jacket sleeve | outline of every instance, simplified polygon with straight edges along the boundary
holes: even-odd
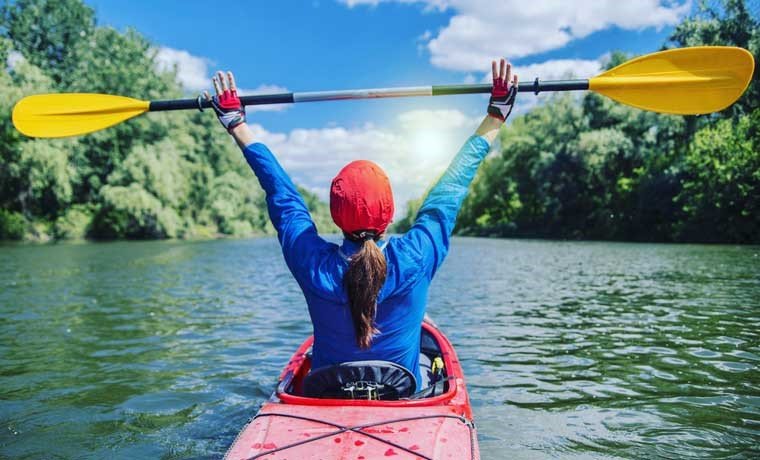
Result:
[[[403,238],[407,244],[421,255],[425,265],[426,273],[431,280],[443,261],[448,251],[451,236],[456,222],[457,215],[471,183],[480,164],[487,154],[490,147],[488,142],[482,137],[473,135],[465,143],[442,176],[429,192],[417,214],[416,219],[411,229],[405,234]]]
[[[271,221],[277,232],[286,263],[293,274],[300,283],[309,278],[309,270],[311,266],[311,260],[318,251],[328,243],[318,236],[316,227],[312,220],[308,208],[293,182],[267,147],[260,143],[254,143],[245,147],[243,151],[245,158],[257,177],[261,186],[265,192],[268,211]]]

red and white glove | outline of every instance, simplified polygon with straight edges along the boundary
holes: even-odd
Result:
[[[511,71],[511,64],[506,63],[505,59],[501,59],[499,71],[497,73],[496,61],[492,61],[493,86],[487,110],[489,115],[504,122],[511,113],[517,93],[518,83],[517,74],[512,78],[510,77]]]
[[[245,109],[238,96],[234,77],[231,71],[227,73],[229,84],[224,78],[223,72],[217,72],[217,75],[212,78],[216,94],[212,99],[207,92],[204,93],[207,100],[209,100],[221,123],[229,133],[237,126],[246,122]]]

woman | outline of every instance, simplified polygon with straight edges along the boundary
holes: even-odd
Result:
[[[256,142],[245,120],[245,111],[238,98],[233,74],[229,71],[226,78],[220,71],[213,79],[216,95],[212,98],[206,92],[222,124],[238,143],[266,194],[269,215],[277,232],[286,263],[304,293],[313,325],[314,337],[312,369],[351,361],[380,360],[393,362],[411,371],[415,375],[417,391],[421,386],[420,363],[420,335],[429,284],[446,255],[458,211],[479,165],[485,156],[500,127],[511,111],[516,94],[517,76],[511,79],[511,66],[502,59],[499,67],[492,61],[493,88],[486,116],[474,135],[469,138],[446,171],[429,193],[419,211],[413,226],[405,235],[384,240],[384,233],[392,219],[394,208],[390,183],[384,172],[373,162],[355,161],[344,167],[333,180],[330,195],[330,208],[333,219],[344,235],[342,246],[330,243],[319,237],[306,205],[293,183],[266,146]]]

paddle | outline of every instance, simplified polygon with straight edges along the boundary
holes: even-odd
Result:
[[[730,47],[693,47],[662,51],[638,57],[587,80],[534,81],[520,84],[518,92],[532,92],[590,90],[604,95],[624,104],[651,111],[678,114],[703,114],[722,110],[737,100],[747,88],[754,70],[754,60],[752,54],[742,48]],[[44,94],[25,97],[15,105],[12,117],[15,127],[22,133],[31,137],[61,137],[85,134],[109,127],[148,111],[161,111],[206,108],[211,106],[207,100],[199,99],[143,101],[126,97],[101,94],[70,93],[66,94]],[[288,93],[242,96],[241,100],[244,105],[256,105],[352,99],[491,93],[491,84],[475,84],[314,92]]]

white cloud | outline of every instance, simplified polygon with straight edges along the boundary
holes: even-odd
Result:
[[[599,73],[601,69],[601,60],[560,59],[531,64],[524,66],[516,66],[514,70],[523,85],[530,85],[534,80],[536,76],[541,80],[548,80],[582,78],[589,78]],[[554,93],[540,93],[537,95],[530,93],[520,93],[519,103],[515,107],[513,115],[518,115],[526,113],[536,106],[545,102]],[[486,75],[486,80],[490,82],[491,77],[490,72]]]
[[[9,71],[14,70],[17,65],[25,59],[21,53],[12,49],[8,54],[6,61],[6,66]]]
[[[176,70],[178,82],[187,90],[193,92],[198,92],[208,90],[212,87],[209,65],[213,63],[207,58],[195,56],[184,50],[180,50],[167,47],[159,47],[156,51],[156,64],[159,70],[164,71]],[[241,95],[264,94],[290,92],[285,88],[280,86],[268,84],[263,84],[254,89],[245,89],[241,88],[237,91]],[[248,106],[247,111],[280,111],[287,108],[289,104],[276,104],[272,105]]]
[[[407,129],[434,129],[443,131],[453,129],[458,129],[470,127],[473,123],[473,119],[459,111],[454,109],[444,109],[434,110],[420,109],[404,112],[398,116],[398,121]]]
[[[576,59],[556,59],[524,65],[513,66],[512,73],[518,76],[520,84],[524,86],[533,82],[537,76],[541,80],[549,80],[583,78],[589,78],[594,76],[600,72],[602,68],[602,62],[606,55],[594,60]],[[481,83],[491,83],[492,79],[492,73],[490,68],[482,73]],[[474,83],[476,80],[472,74],[468,74],[465,78],[466,82]]]
[[[407,4],[420,3],[425,5],[426,9],[433,10],[444,11],[449,7],[451,2],[448,0],[337,0],[340,2],[346,4],[349,8],[353,8],[354,6],[361,5],[377,6],[378,4],[390,1],[394,1]]]
[[[515,66],[514,71],[524,84],[531,82],[537,77],[543,80],[563,79],[572,78],[589,78],[598,74],[601,70],[601,65],[600,60],[562,59],[557,59],[521,66]],[[490,71],[488,77],[490,80]]]
[[[246,89],[240,88],[237,92],[241,95],[272,94],[283,93],[288,93],[289,89],[277,85],[263,84],[254,89]],[[270,104],[266,105],[251,105],[247,106],[247,112],[264,111],[281,111],[287,109],[290,104]]]
[[[464,77],[463,82],[465,84],[472,84],[476,83],[477,80],[474,74],[469,73]]]
[[[176,69],[178,82],[187,90],[192,91],[199,91],[206,89],[210,86],[210,77],[208,71],[209,60],[202,57],[195,56],[184,50],[179,50],[167,47],[159,47],[156,53],[156,61],[158,69],[162,71],[170,71]]]
[[[420,196],[443,171],[466,138],[473,132],[480,118],[471,118],[456,110],[415,110],[400,114],[391,127],[381,127],[371,124],[353,128],[334,126],[317,129],[295,129],[286,133],[269,131],[257,124],[251,125],[256,139],[266,144],[275,154],[296,182],[315,192],[323,199],[328,200],[328,190],[331,180],[346,163],[359,159],[367,159],[377,163],[389,174],[394,192],[398,217],[403,214],[406,201]]]
[[[614,26],[630,30],[636,30],[651,27],[661,27],[677,23],[691,8],[691,0],[674,1],[648,0],[625,1],[613,0],[590,0],[570,2],[563,0],[533,0],[528,4],[519,0],[342,0],[349,6],[364,4],[376,5],[384,1],[395,1],[403,3],[420,3],[431,9],[445,10],[451,8],[454,12],[449,23],[426,43],[431,56],[431,62],[438,67],[462,71],[476,71],[493,58],[505,55],[511,59],[523,57],[563,47],[571,41]]]

